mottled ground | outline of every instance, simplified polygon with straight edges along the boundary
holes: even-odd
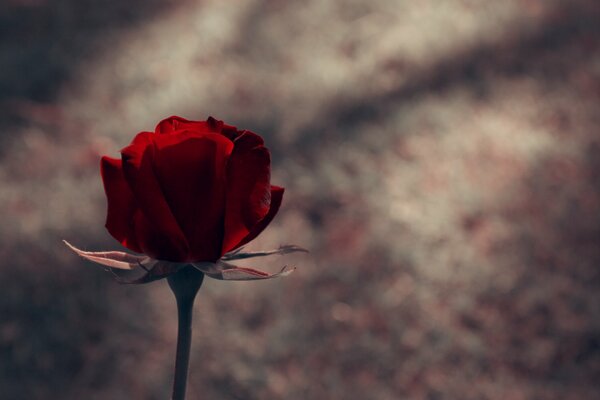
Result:
[[[273,182],[287,187],[283,208],[271,227],[252,246],[261,249],[291,242],[311,249],[311,254],[251,264],[275,271],[285,262],[299,265],[298,272],[282,280],[248,283],[205,282],[196,305],[189,399],[329,399],[386,400],[407,399],[580,400],[600,397],[600,113],[600,4],[593,0],[435,0],[177,1],[7,0],[0,5],[0,383],[1,399],[164,399],[169,398],[175,338],[175,304],[165,282],[133,287],[116,285],[110,275],[69,253],[59,240],[65,238],[86,249],[115,249],[115,241],[104,231],[105,201],[98,170],[100,155],[117,153],[138,131],[152,129],[157,121],[174,113],[196,120],[210,115],[263,134],[273,151]]]

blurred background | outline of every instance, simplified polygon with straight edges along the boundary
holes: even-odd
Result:
[[[153,129],[157,121],[173,114],[199,120],[211,115],[264,136],[273,154],[273,183],[287,187],[285,202],[276,220],[250,247],[256,249],[291,243],[310,248],[312,254],[252,261],[248,265],[275,271],[284,264],[293,263],[300,268],[288,279],[234,284],[207,279],[196,302],[189,399],[510,399],[591,399],[600,397],[600,112],[600,2],[593,0],[445,0],[247,1],[103,0],[3,0],[0,6],[0,382],[1,399],[169,399],[176,335],[175,304],[165,280],[142,286],[118,286],[106,272],[70,253],[60,242],[63,238],[86,250],[119,248],[104,228],[106,204],[99,174],[99,157],[105,154],[116,156],[138,131]]]

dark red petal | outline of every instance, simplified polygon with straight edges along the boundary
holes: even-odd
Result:
[[[215,133],[219,133],[233,141],[244,132],[237,131],[236,126],[226,125],[223,121],[210,117],[205,121],[191,121],[178,116],[172,116],[159,122],[155,129],[155,133],[160,134],[167,134],[186,129],[195,131],[199,133],[211,132]]]
[[[110,234],[124,246],[131,250],[139,253],[142,252],[136,238],[133,223],[133,217],[134,213],[137,208],[133,195],[126,182],[123,173],[121,160],[107,157],[103,157],[101,161],[101,174],[108,205],[106,224],[105,225]]]
[[[206,122],[211,132],[219,133],[224,136],[228,138],[229,140],[233,141],[243,133],[239,131],[235,126],[227,125],[223,121],[213,118],[211,115]]]
[[[222,121],[214,118],[211,116],[207,119],[206,123],[210,131],[215,133],[219,133],[227,138],[232,141],[239,137],[243,132],[238,131],[235,126],[227,125]]]
[[[236,127],[225,124],[222,120],[218,120],[211,116],[209,116],[206,122],[207,126],[209,127],[210,131],[216,133],[220,133],[227,137],[231,140],[235,139],[242,132],[238,132]],[[229,137],[233,132],[236,135],[231,135],[234,137]]]
[[[183,262],[187,260],[189,251],[182,251],[178,246],[173,245],[173,241],[169,234],[164,231],[159,229],[155,223],[151,222],[141,210],[137,210],[134,216],[134,221],[135,233],[143,253],[155,259],[177,262]]]
[[[229,160],[228,169],[225,221],[225,235],[223,245],[223,251],[230,249],[246,236],[255,225],[266,215],[269,210],[271,199],[270,172],[270,153],[262,144],[262,138],[250,132],[246,132],[236,139],[234,149]]]
[[[196,130],[200,132],[209,132],[210,130],[209,125],[204,121],[191,121],[178,116],[172,116],[165,119],[158,123],[155,129],[155,133],[160,134],[166,134],[174,132],[180,130],[185,129],[189,129]]]
[[[223,125],[222,129],[220,133],[224,136],[228,138],[229,140],[233,141],[243,133],[239,131],[235,128],[237,127],[227,125]]]
[[[155,258],[173,261],[184,261],[187,257],[189,249],[186,239],[171,211],[156,177],[154,166],[154,155],[155,151],[154,138],[159,136],[149,132],[144,132],[137,135],[131,145],[122,150],[123,170],[124,176],[140,210],[144,218],[136,216],[135,221],[135,229],[139,244],[143,252]]]
[[[224,253],[231,251],[244,245],[256,238],[270,223],[278,212],[282,202],[284,192],[284,188],[272,185],[271,188],[271,201],[269,210],[265,217],[260,220],[257,224],[253,226],[246,236],[245,236],[236,244],[228,248],[224,247],[223,252]]]
[[[209,116],[206,122],[207,126],[208,126],[210,131],[213,132],[220,132],[223,125],[224,125],[223,121],[215,119],[214,117],[210,116]]]
[[[264,145],[264,141],[262,137],[248,130],[240,131],[234,142],[235,146],[241,150],[246,151],[251,150],[252,148]]]
[[[187,239],[190,249],[188,261],[216,261],[221,255],[221,248],[223,237],[223,220],[224,216],[227,161],[233,149],[233,143],[223,136],[210,133],[201,134],[191,131],[181,131],[166,135],[161,135],[155,142],[156,150],[154,164],[157,178],[168,204]]]

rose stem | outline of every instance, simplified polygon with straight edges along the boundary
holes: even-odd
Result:
[[[175,367],[173,389],[172,400],[184,400],[185,398],[191,343],[193,303],[196,295],[203,282],[204,274],[191,266],[187,266],[176,273],[171,275],[167,278],[169,285],[175,296],[177,304],[178,316],[178,332]]]

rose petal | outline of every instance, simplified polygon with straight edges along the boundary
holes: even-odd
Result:
[[[232,247],[233,249],[237,248],[246,244],[258,236],[269,224],[273,219],[277,213],[281,205],[283,197],[284,192],[284,188],[272,185],[271,188],[271,201],[270,208],[266,216],[255,225],[246,236],[241,239],[237,244]]]
[[[225,219],[225,235],[223,243],[223,253],[230,251],[246,236],[247,236],[255,225],[266,216],[269,211],[271,202],[270,169],[270,153],[262,144],[262,138],[252,133],[247,131],[235,140],[235,145],[228,164],[228,174]]]
[[[148,132],[144,132],[137,135],[132,144],[121,151],[122,155],[124,176],[143,215],[136,214],[134,219],[137,239],[140,247],[143,252],[154,258],[175,261],[182,261],[187,259],[189,249],[187,241],[171,211],[156,177],[153,164],[155,151],[154,138],[159,136]]]
[[[154,158],[155,173],[165,198],[185,236],[190,248],[189,257],[184,261],[214,261],[221,256],[226,183],[226,170],[227,162],[233,148],[233,143],[223,136],[210,133],[201,134],[191,131],[180,131],[167,135],[162,135],[155,140],[156,152]]]
[[[219,129],[220,134],[226,137],[232,141],[233,141],[242,134],[244,133],[239,131],[238,131],[236,127],[234,126],[228,125],[222,122],[222,121],[218,121],[220,122],[220,131]],[[211,118],[213,117],[209,117],[209,121]]]
[[[107,157],[102,157],[101,162],[101,174],[108,205],[107,216],[105,225],[110,234],[124,246],[135,252],[141,253],[142,251],[137,241],[133,224],[133,217],[137,207],[132,193],[124,177],[121,160]]]
[[[163,120],[158,123],[155,129],[155,134],[168,134],[178,130],[185,129],[194,129],[200,132],[209,132],[210,130],[206,122],[202,121],[191,121],[181,117],[177,116],[172,116]]]
[[[215,133],[219,133],[225,136],[232,141],[241,133],[237,131],[236,126],[226,125],[223,121],[210,117],[205,121],[193,121],[177,116],[172,116],[165,119],[158,123],[155,129],[155,133],[160,134],[167,134],[186,129],[195,131],[199,133],[206,133],[210,132]]]

